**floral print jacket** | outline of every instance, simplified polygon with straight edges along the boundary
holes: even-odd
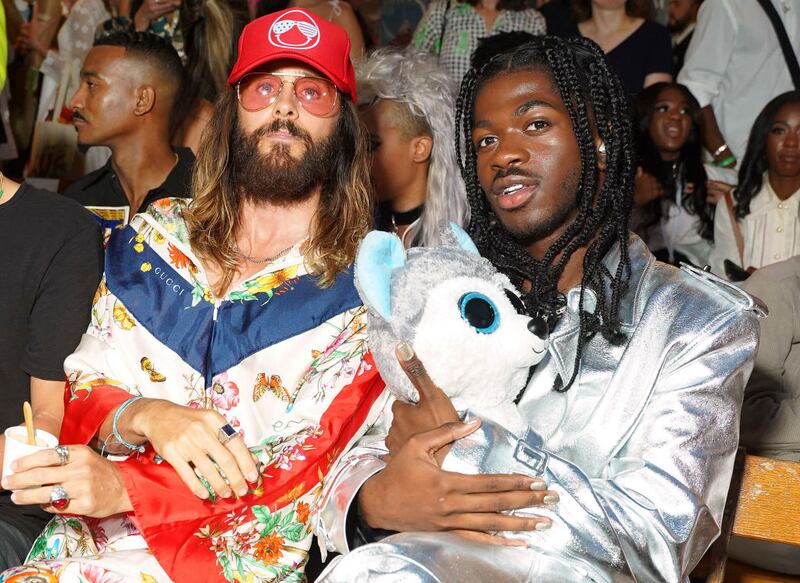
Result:
[[[62,443],[89,443],[107,414],[132,394],[164,399],[195,408],[215,409],[237,428],[260,463],[261,478],[248,495],[236,500],[201,500],[193,496],[171,467],[150,448],[119,463],[135,511],[120,524],[120,516],[97,521],[56,517],[32,550],[29,568],[58,572],[68,563],[90,557],[93,568],[105,566],[122,576],[146,577],[138,563],[129,574],[112,556],[117,549],[131,549],[126,537],[140,537],[170,579],[181,581],[301,581],[312,538],[312,521],[319,492],[328,469],[376,419],[384,405],[383,386],[366,347],[366,314],[353,284],[351,273],[341,272],[332,286],[322,289],[304,267],[302,243],[218,300],[213,297],[200,262],[192,253],[182,212],[187,202],[181,199],[162,199],[112,237],[107,253],[105,276],[95,296],[90,327],[75,353],[64,362],[69,383]],[[104,521],[117,533],[114,545],[108,545]]]

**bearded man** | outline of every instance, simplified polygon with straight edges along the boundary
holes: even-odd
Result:
[[[57,515],[34,546],[28,564],[4,575],[7,579],[27,573],[69,581],[113,577],[163,581],[301,581],[308,554],[315,497],[331,464],[361,435],[383,405],[382,384],[366,352],[364,314],[348,268],[370,221],[367,160],[355,108],[355,83],[346,31],[303,10],[287,10],[254,21],[242,31],[237,60],[197,157],[193,202],[164,198],[111,239],[105,276],[95,297],[92,322],[77,351],[65,361],[69,382],[62,445],[19,460],[14,474],[3,481],[19,504],[38,503]],[[132,455],[115,463],[84,446],[97,438],[108,450]]]

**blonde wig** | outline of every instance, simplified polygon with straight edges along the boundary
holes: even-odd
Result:
[[[426,200],[419,233],[414,239],[422,246],[440,245],[439,232],[442,221],[452,221],[464,227],[469,221],[469,207],[464,183],[457,163],[453,140],[455,133],[455,102],[456,86],[446,71],[437,65],[436,58],[421,50],[410,48],[400,50],[389,48],[374,51],[367,60],[356,68],[360,106],[369,106],[380,100],[390,100],[401,110],[395,121],[407,138],[426,135],[433,139],[427,183]]]

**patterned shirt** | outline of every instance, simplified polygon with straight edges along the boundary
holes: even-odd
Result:
[[[124,401],[131,393],[218,412],[237,428],[259,463],[261,478],[242,499],[199,501],[151,448],[118,464],[135,512],[100,520],[56,515],[32,548],[28,564],[0,575],[0,583],[23,573],[61,577],[80,576],[86,579],[154,581],[301,581],[310,545],[317,496],[330,465],[362,435],[385,403],[381,383],[366,347],[366,313],[348,272],[340,273],[332,286],[321,290],[303,265],[302,244],[226,294],[222,300],[214,299],[201,265],[192,252],[181,211],[187,203],[184,199],[161,199],[112,237],[107,254],[106,273],[96,294],[89,330],[64,366],[69,380],[69,400],[61,436],[94,433],[92,422],[106,417],[108,408],[100,412],[97,404],[111,392]]]
[[[470,68],[471,57],[481,39],[498,33],[520,31],[543,36],[547,30],[544,17],[535,9],[528,9],[517,11],[501,9],[491,29],[487,31],[485,20],[470,4],[452,2],[448,11],[446,0],[436,0],[431,3],[419,24],[414,35],[413,44],[417,47],[439,56],[439,61],[448,71],[456,82],[460,82],[462,78]]]

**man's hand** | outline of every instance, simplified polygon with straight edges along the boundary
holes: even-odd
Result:
[[[135,30],[139,32],[147,31],[153,21],[172,12],[180,7],[181,0],[145,0],[135,14],[133,20]]]
[[[385,469],[368,480],[361,489],[358,499],[361,514],[368,525],[374,528],[396,531],[452,531],[472,539],[494,544],[518,544],[510,539],[489,535],[498,531],[516,531],[545,530],[551,526],[550,520],[543,517],[517,517],[506,515],[501,511],[525,508],[543,504],[546,495],[550,504],[558,501],[557,494],[546,490],[546,485],[541,479],[520,475],[467,475],[441,470],[433,454],[444,446],[471,433],[480,426],[480,421],[476,420],[468,424],[449,423],[430,431],[413,436],[393,455]]]
[[[100,518],[133,510],[121,474],[116,464],[97,454],[86,446],[70,445],[69,450],[69,462],[61,467],[59,457],[54,449],[43,450],[17,460],[13,466],[15,474],[3,478],[3,487],[15,491],[11,498],[13,502],[20,505],[39,504],[48,512],[72,514]],[[54,485],[61,485],[70,497],[70,502],[64,510],[58,510],[50,505],[50,495]]]
[[[37,27],[35,23],[26,22],[21,25],[20,31],[15,43],[15,48],[21,51],[30,50],[34,51],[44,57],[46,56],[48,48],[43,44],[39,38],[39,27]]]
[[[245,480],[255,483],[258,478],[258,472],[253,458],[241,437],[237,436],[223,445],[218,438],[219,429],[228,422],[216,411],[195,409],[160,400],[147,400],[147,404],[132,411],[129,423],[132,430],[145,436],[155,449],[175,470],[196,496],[204,499],[209,497],[209,493],[195,473],[193,467],[206,479],[217,495],[228,498],[235,494],[244,495],[249,491]]]
[[[505,515],[502,511],[525,508],[546,503],[552,504],[558,502],[558,494],[546,490],[544,480],[521,475],[466,475],[440,470],[440,464],[453,442],[472,433],[480,424],[479,419],[466,424],[459,422],[455,409],[446,394],[434,384],[409,345],[404,342],[397,347],[398,361],[420,394],[418,404],[395,402],[393,424],[386,442],[391,453],[387,467],[367,481],[360,491],[358,502],[361,513],[370,527],[398,531],[426,531],[447,530],[473,540],[492,544],[517,545],[521,542],[488,534],[497,531],[545,530],[551,526],[550,520],[543,517],[516,517]]]
[[[386,440],[387,447],[392,454],[400,449],[413,435],[434,429],[450,422],[458,422],[459,418],[448,396],[433,383],[420,360],[416,356],[411,346],[405,342],[397,345],[396,354],[400,365],[419,394],[419,402],[414,404],[395,401],[392,406],[393,418],[392,425]],[[449,448],[445,446],[438,451],[437,459],[443,460]]]
[[[706,201],[710,204],[717,205],[722,198],[733,189],[733,185],[718,181],[712,180],[708,180],[706,183],[707,190]]]

